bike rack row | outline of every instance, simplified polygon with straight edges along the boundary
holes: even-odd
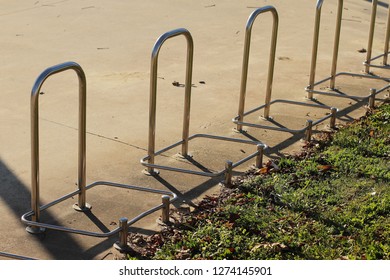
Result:
[[[335,97],[348,98],[359,101],[370,99],[375,99],[376,95],[390,88],[390,79],[388,78],[378,76],[367,72],[363,74],[346,72],[337,72],[338,55],[339,51],[343,6],[343,0],[338,0],[338,5],[336,19],[336,24],[331,71],[330,76],[315,83],[315,77],[316,71],[318,50],[321,18],[321,13],[324,0],[318,0],[316,7],[315,21],[313,43],[311,65],[309,84],[305,89],[308,94],[307,97],[310,99],[314,99],[313,95],[315,94],[326,95]],[[339,91],[336,87],[336,76],[346,76],[364,78],[368,79],[383,80],[389,84],[378,90],[370,90],[370,94],[364,97],[351,95]],[[329,88],[325,91],[319,90],[315,90],[315,87],[330,80]],[[375,8],[375,13],[376,15],[377,0],[373,4],[373,11]],[[373,35],[373,24],[371,24],[370,39]],[[372,40],[371,38],[369,45],[372,47]]]
[[[143,218],[157,211],[162,209],[162,223],[169,223],[169,205],[178,198],[175,193],[167,191],[103,181],[97,181],[86,186],[86,78],[82,67],[74,62],[67,62],[45,69],[37,79],[32,89],[31,96],[31,159],[32,179],[31,210],[23,215],[20,220],[27,225],[26,231],[33,234],[38,234],[48,229],[71,233],[103,238],[119,233],[119,241],[114,245],[117,249],[124,250],[128,249],[127,237],[129,226]],[[149,119],[148,154],[140,160],[141,164],[146,167],[145,174],[154,176],[159,173],[158,169],[208,177],[214,177],[225,175],[225,184],[231,184],[232,169],[251,159],[255,158],[255,167],[260,168],[263,162],[263,155],[267,145],[258,141],[241,139],[216,135],[200,134],[189,135],[193,57],[194,48],[193,39],[189,31],[183,28],[179,28],[165,33],[158,38],[152,50],[150,82]],[[237,131],[242,132],[242,126],[263,128],[296,134],[306,132],[306,140],[310,141],[313,126],[330,118],[330,127],[334,127],[338,109],[334,107],[281,99],[271,100],[279,19],[277,11],[273,6],[265,6],[252,12],[247,21],[246,28],[240,92],[238,111],[238,116],[232,120],[237,126]],[[78,156],[78,189],[55,200],[45,205],[40,205],[39,142],[39,118],[38,101],[41,88],[45,81],[51,76],[71,69],[77,74],[79,83]],[[61,226],[41,222],[41,212],[74,196],[78,196],[78,202],[72,206],[77,211],[85,212],[90,210],[91,206],[86,201],[86,194],[88,190],[97,186],[105,186],[162,195],[162,203],[148,210],[129,220],[125,218],[119,218],[119,227],[109,232],[95,232]],[[158,58],[160,50],[165,42],[177,36],[185,36],[187,43],[186,72],[182,139],[175,143],[155,152],[156,111],[157,103]],[[225,163],[225,169],[215,172],[198,171],[156,164],[154,158],[181,145],[181,157],[188,160],[192,157],[188,152],[189,141],[196,138],[202,138],[253,145],[257,148],[252,154],[234,163],[228,159]],[[265,99],[265,104],[249,111],[245,112],[245,101],[251,40],[252,27],[257,17],[265,13],[271,13],[273,17],[273,24]],[[335,89],[335,81],[337,76],[344,75],[374,79],[379,79],[389,83],[389,79],[368,74],[358,74],[342,72],[336,73],[343,4],[343,0],[338,0],[338,8],[332,64],[331,76],[319,82],[315,82],[321,11],[323,0],[317,0],[315,24],[309,86],[305,89],[309,99],[313,99],[313,94],[326,94],[337,97],[346,97],[358,100],[366,99],[357,96],[343,95]],[[330,110],[330,114],[315,122],[308,120],[305,128],[297,130],[282,127],[268,126],[244,122],[244,117],[264,108],[264,119],[270,120],[270,106],[276,103],[284,103],[292,105],[307,106]],[[369,50],[366,67],[375,67],[370,63],[378,57],[371,59],[372,41],[374,30],[375,20],[371,21],[369,40]],[[373,88],[370,92],[369,103],[373,108],[376,95],[390,87],[388,85],[377,91]],[[326,92],[315,90],[315,86],[330,80],[330,92]],[[384,58],[384,65],[387,66],[388,43],[390,20],[389,16],[386,39]],[[377,1],[373,0],[373,6],[372,17],[375,18]],[[12,257],[16,255],[1,253],[0,255]]]

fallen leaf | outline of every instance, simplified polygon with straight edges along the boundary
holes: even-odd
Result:
[[[226,228],[231,229],[234,227],[234,223],[228,222],[227,221],[224,225]]]
[[[333,167],[330,165],[319,165],[321,166],[317,166],[317,169],[322,172],[325,172],[331,170]]]
[[[255,173],[258,174],[268,174],[270,169],[268,168],[270,167],[264,167],[260,169]]]

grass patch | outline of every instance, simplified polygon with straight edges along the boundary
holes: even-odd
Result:
[[[390,259],[390,163],[390,104],[384,104],[380,109],[341,129],[335,134],[323,134],[320,141],[307,147],[301,154],[280,159],[260,170],[248,172],[244,177],[237,179],[233,187],[223,189],[219,195],[205,198],[193,212],[177,216],[178,222],[159,233],[150,237],[130,236],[130,242],[138,248],[131,258],[154,259],[343,259]]]

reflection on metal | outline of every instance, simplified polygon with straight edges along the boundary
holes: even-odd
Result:
[[[390,69],[390,65],[388,65],[389,46],[390,32],[390,5],[388,11],[386,33],[385,38],[384,49],[383,53],[372,58],[372,53],[373,43],[375,28],[377,12],[378,0],[372,0],[372,9],[370,25],[368,44],[367,50],[366,61],[364,62],[365,68],[365,72],[368,73],[370,72],[370,67],[386,69]],[[372,64],[372,62],[378,59],[383,58],[382,65]]]
[[[337,109],[322,105],[287,100],[279,99],[271,101],[272,89],[276,51],[278,28],[278,22],[279,20],[277,10],[272,6],[264,6],[266,7],[259,8],[252,12],[247,21],[245,39],[243,60],[240,95],[238,112],[238,116],[233,119],[233,121],[237,126],[237,131],[242,131],[242,127],[245,126],[281,131],[296,134],[304,132],[309,128],[307,126],[302,129],[298,129],[296,130],[283,127],[266,125],[244,122],[244,117],[260,110],[264,108],[264,114],[263,116],[265,120],[270,120],[270,108],[272,104],[279,103],[283,103],[293,105],[314,107],[315,108],[326,109],[331,110],[331,113],[311,124],[316,125],[327,119],[331,118],[331,127],[334,128]],[[248,70],[252,28],[257,17],[261,14],[270,12],[273,17],[273,24],[268,72],[266,91],[265,104],[246,112],[244,111],[246,93]]]
[[[87,186],[86,183],[86,98],[86,81],[84,73],[82,69],[77,63],[71,62],[67,62],[46,69],[38,78],[33,87],[31,99],[31,117],[32,169],[32,210],[24,214],[21,218],[22,222],[28,225],[27,231],[31,233],[39,233],[46,229],[50,229],[65,232],[103,238],[119,233],[121,239],[118,245],[123,245],[126,232],[129,226],[150,214],[162,209],[164,205],[160,204],[140,214],[127,222],[127,218],[122,218],[121,221],[126,220],[125,224],[109,232],[95,232],[65,227],[41,222],[40,219],[40,213],[57,204],[75,196],[79,196],[77,207],[73,207],[77,210],[87,211],[91,208],[86,202],[86,191],[97,186],[105,186],[157,194],[170,197],[170,202],[174,201],[177,197],[174,193],[166,191],[102,181],[95,182]],[[39,205],[40,198],[39,191],[40,187],[39,172],[39,126],[38,101],[40,89],[47,78],[55,74],[68,70],[73,70],[77,73],[79,80],[79,126],[78,145],[79,149],[78,182],[78,189],[51,202],[42,206]]]
[[[376,91],[376,95],[390,88],[390,79],[388,78],[382,77],[367,73],[363,74],[344,72],[337,73],[337,66],[340,40],[343,5],[343,0],[338,0],[338,5],[336,19],[336,24],[331,71],[331,73],[329,77],[317,82],[315,82],[316,69],[320,30],[321,14],[322,7],[324,0],[318,0],[316,7],[313,42],[311,66],[310,71],[309,85],[305,89],[308,94],[307,97],[312,100],[314,94],[319,94],[337,97],[348,98],[355,100],[367,100],[370,96],[354,96],[343,93],[336,89],[336,77],[341,76],[346,76],[379,80],[383,80],[389,84]],[[315,87],[330,80],[330,85],[327,91],[316,90]],[[369,34],[373,35],[373,31]],[[373,28],[373,23],[371,25]]]
[[[172,171],[208,177],[216,177],[231,171],[224,169],[216,172],[206,171],[198,171],[173,167],[155,164],[155,157],[176,147],[181,145],[181,157],[188,160],[191,156],[188,153],[188,145],[189,141],[195,138],[205,138],[215,140],[227,141],[258,146],[260,146],[264,149],[266,145],[255,141],[219,136],[204,134],[196,134],[189,136],[190,107],[191,99],[192,72],[193,60],[193,40],[189,31],[183,28],[179,28],[168,32],[159,37],[153,48],[151,60],[150,95],[149,118],[149,132],[148,155],[141,159],[141,164],[148,168],[144,171],[148,175],[153,175],[157,174],[157,169]],[[159,52],[165,41],[176,36],[184,36],[187,41],[186,77],[185,86],[184,109],[182,140],[175,143],[158,151],[155,151],[156,110],[157,100],[157,70]],[[232,169],[253,158],[257,157],[256,163],[263,161],[259,158],[262,154],[258,148],[256,151],[238,162],[232,163]]]

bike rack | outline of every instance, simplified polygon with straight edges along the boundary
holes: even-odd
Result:
[[[190,32],[182,27],[165,33],[159,37],[154,46],[152,51],[151,62],[150,91],[149,122],[148,151],[148,155],[140,160],[141,164],[148,168],[143,172],[148,175],[156,175],[160,172],[156,168],[165,170],[185,173],[195,175],[210,177],[216,177],[225,174],[225,183],[230,184],[232,169],[253,158],[256,157],[256,167],[262,167],[263,150],[268,146],[259,142],[220,136],[204,134],[196,134],[189,136],[190,107],[191,99],[192,76],[193,58],[193,48],[194,50],[193,40]],[[186,72],[185,85],[184,115],[183,122],[182,140],[175,143],[158,151],[155,151],[156,106],[157,100],[157,78],[158,58],[160,50],[165,41],[174,37],[183,35],[187,42]],[[226,162],[225,169],[217,172],[199,171],[178,168],[155,164],[155,157],[169,150],[181,145],[181,152],[180,156],[185,160],[191,157],[188,153],[188,145],[190,140],[196,138],[205,138],[217,140],[228,141],[246,144],[257,145],[257,151],[235,163],[228,161]]]
[[[340,72],[336,73],[339,49],[341,28],[343,5],[343,0],[338,0],[338,10],[336,18],[336,24],[333,54],[331,72],[330,76],[320,81],[315,82],[319,38],[322,7],[324,0],[318,0],[317,2],[316,9],[314,31],[311,65],[309,83],[305,90],[308,93],[307,98],[313,100],[313,94],[327,95],[335,97],[348,98],[358,101],[363,101],[373,96],[371,94],[365,97],[349,95],[343,93],[336,89],[336,77],[341,76],[347,76],[380,80],[390,83],[390,78],[382,77],[367,73],[363,74],[344,72]],[[327,91],[315,90],[315,87],[330,80],[330,85]],[[390,84],[389,84],[375,91],[375,96],[389,88],[390,88]]]
[[[169,203],[174,201],[177,197],[174,193],[166,191],[102,181],[94,182],[86,187],[86,78],[83,70],[76,62],[67,62],[45,69],[37,79],[33,87],[31,95],[31,149],[32,187],[31,206],[32,210],[24,214],[21,218],[22,222],[28,225],[26,229],[29,233],[36,234],[41,233],[46,229],[56,230],[71,233],[103,238],[119,233],[120,237],[120,242],[115,246],[121,249],[126,249],[126,239],[128,227],[144,217],[158,210],[162,209],[164,218],[163,222],[168,222],[167,211],[169,212]],[[62,72],[67,70],[74,70],[78,76],[79,84],[79,117],[78,124],[79,128],[78,137],[78,189],[51,202],[42,206],[39,205],[40,196],[39,153],[39,118],[38,103],[41,88],[46,79],[55,74]],[[40,222],[40,213],[55,205],[72,197],[78,195],[78,202],[72,207],[78,211],[88,211],[92,208],[86,201],[86,191],[97,186],[106,186],[158,194],[162,194],[163,203],[152,208],[140,214],[129,221],[125,218],[121,218],[119,221],[120,226],[112,231],[103,233],[82,230],[55,225]]]
[[[388,65],[389,44],[390,36],[390,8],[389,6],[388,13],[386,32],[384,48],[384,52],[383,53],[372,58],[372,53],[373,41],[375,29],[376,18],[377,12],[378,0],[372,0],[372,11],[371,16],[369,36],[368,43],[366,60],[363,64],[365,65],[365,72],[368,73],[370,72],[370,67],[386,69],[390,69],[390,65]],[[380,58],[383,57],[383,64],[381,65],[376,64],[372,64],[372,62]]]
[[[333,128],[335,124],[337,108],[321,105],[281,99],[271,100],[275,61],[279,19],[277,10],[272,6],[264,6],[266,7],[259,8],[253,11],[247,20],[246,27],[244,50],[242,70],[240,94],[238,114],[232,121],[237,125],[237,131],[242,131],[242,127],[245,126],[268,129],[292,133],[295,134],[301,133],[307,131],[306,140],[310,141],[312,127],[330,118],[330,126]],[[252,27],[257,17],[261,14],[270,12],[273,17],[273,24],[268,71],[268,75],[266,87],[266,91],[265,104],[244,113],[248,71],[249,59],[251,40]],[[264,114],[263,119],[268,120],[273,119],[270,116],[270,109],[271,105],[277,103],[285,103],[294,105],[307,106],[324,109],[330,109],[332,113],[316,121],[308,120],[305,128],[296,130],[282,127],[271,126],[244,122],[244,116],[251,114],[264,108]]]

